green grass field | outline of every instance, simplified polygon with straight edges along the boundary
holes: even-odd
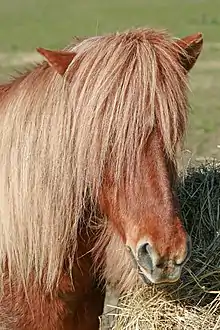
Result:
[[[12,73],[13,69],[24,65],[31,58],[30,54],[34,52],[36,47],[41,46],[49,48],[60,48],[69,43],[74,35],[92,35],[139,26],[147,26],[161,28],[166,28],[174,35],[179,37],[200,31],[204,33],[204,50],[196,66],[191,73],[191,110],[189,128],[186,146],[195,156],[212,156],[220,158],[220,117],[220,0],[113,0],[109,1],[99,0],[83,0],[79,1],[73,0],[0,0],[0,75],[2,80],[6,73]],[[27,57],[23,64],[17,60],[18,58]]]

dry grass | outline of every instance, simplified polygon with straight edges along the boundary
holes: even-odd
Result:
[[[214,161],[210,161],[196,166],[190,166],[181,177],[178,189],[178,193],[180,198],[183,216],[187,230],[191,233],[193,245],[193,250],[191,258],[185,268],[180,282],[174,285],[163,285],[157,286],[151,285],[143,287],[120,298],[118,305],[113,312],[103,318],[114,319],[110,329],[119,330],[131,330],[135,329],[142,330],[180,330],[184,329],[189,330],[215,330],[220,329],[220,164]]]

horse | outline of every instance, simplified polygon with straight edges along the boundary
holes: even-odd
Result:
[[[203,35],[199,33],[180,39],[172,37],[168,32],[146,28],[137,28],[126,31],[79,39],[61,50],[36,49],[42,56],[42,61],[0,86],[0,292],[0,329],[21,330],[52,330],[56,329],[95,330],[99,329],[99,318],[103,310],[106,283],[115,283],[120,293],[133,287],[138,283],[176,282],[180,277],[182,268],[189,258],[191,249],[190,238],[183,226],[178,202],[175,192],[175,185],[177,174],[177,154],[184,140],[188,118],[188,73],[196,62],[202,49]]]

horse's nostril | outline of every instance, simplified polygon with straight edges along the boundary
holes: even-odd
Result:
[[[148,252],[149,244],[148,243],[144,243],[146,244],[142,244],[139,248],[138,251],[139,253],[143,253]]]
[[[139,263],[142,267],[147,268],[152,270],[153,268],[152,260],[151,255],[151,248],[149,244],[148,243],[144,243],[139,247],[137,252],[138,260]]]
[[[160,263],[156,264],[156,267],[161,269],[164,268],[164,262],[158,262]]]
[[[182,266],[187,262],[191,255],[191,240],[189,236],[188,235],[187,244],[185,256],[181,258],[176,260],[175,265],[178,266]]]

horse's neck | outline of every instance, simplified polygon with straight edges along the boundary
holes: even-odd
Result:
[[[1,84],[0,85],[0,99],[1,99],[5,96],[12,90],[16,89],[24,80],[26,77],[30,75],[33,71],[38,70],[40,71],[43,70],[47,69],[49,66],[47,62],[45,62],[38,64],[36,67],[31,70],[25,72],[12,79],[11,81]]]
[[[10,81],[2,84],[0,86],[0,99],[4,98],[10,91],[12,89],[18,86],[23,80],[27,75],[29,73],[27,73],[22,75],[18,77],[17,77]]]
[[[11,88],[12,84],[12,81],[11,83],[7,83],[3,84],[0,85],[0,96],[1,96],[7,93],[10,88]]]

